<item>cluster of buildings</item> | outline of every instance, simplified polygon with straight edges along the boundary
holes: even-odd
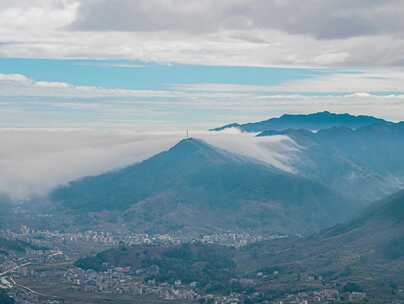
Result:
[[[258,235],[247,233],[225,232],[217,233],[201,234],[196,237],[187,234],[183,235],[179,233],[173,234],[159,234],[137,233],[128,232],[120,233],[87,230],[80,232],[64,232],[45,230],[39,230],[33,229],[27,226],[23,225],[19,231],[3,230],[0,231],[0,236],[7,238],[36,242],[40,242],[40,240],[78,242],[91,242],[114,246],[122,242],[128,245],[150,244],[163,245],[165,244],[176,245],[186,242],[198,241],[203,243],[233,246],[237,247],[260,241],[277,239],[287,237],[287,235],[275,234]]]
[[[22,226],[18,231],[6,230],[0,230],[0,237],[7,239],[19,240],[35,246],[32,250],[29,245],[22,256],[8,256],[6,260],[0,261],[0,274],[13,269],[12,276],[8,275],[1,276],[0,285],[7,289],[15,291],[14,298],[18,298],[20,303],[35,303],[34,294],[31,295],[31,302],[25,293],[14,289],[13,283],[8,279],[13,277],[17,280],[25,278],[30,281],[49,280],[66,283],[76,290],[88,293],[99,293],[140,296],[153,296],[166,300],[197,301],[204,300],[219,304],[241,303],[240,296],[235,295],[221,296],[207,295],[198,290],[198,283],[184,284],[178,280],[171,284],[166,282],[158,283],[153,280],[144,280],[146,269],[141,274],[124,267],[111,268],[104,272],[96,272],[92,270],[84,270],[74,267],[32,267],[36,265],[68,265],[80,255],[87,255],[82,246],[99,249],[118,246],[122,244],[126,246],[143,244],[152,245],[176,245],[188,242],[200,242],[208,244],[216,244],[239,247],[265,238],[245,233],[225,233],[203,234],[196,237],[164,234],[128,233],[115,233],[95,231],[71,232],[64,232],[33,229],[27,226]],[[275,238],[283,236],[269,236]]]
[[[86,248],[90,251],[94,249],[101,250],[125,244],[125,246],[140,245],[158,245],[163,246],[174,245],[178,245],[183,243],[200,242],[207,244],[216,244],[226,246],[241,247],[258,241],[288,237],[284,235],[275,234],[262,236],[246,233],[225,232],[219,233],[201,234],[197,236],[184,235],[180,234],[155,234],[124,232],[118,233],[87,230],[89,231],[65,232],[33,229],[27,226],[22,226],[19,230],[15,231],[11,230],[0,230],[0,237],[7,239],[20,240],[39,247],[45,247],[58,251],[62,251],[76,258],[89,253]]]
[[[131,269],[128,267],[116,267],[103,272],[98,272],[91,270],[83,270],[79,268],[72,268],[65,272],[64,276],[65,280],[71,284],[76,288],[85,292],[93,293],[97,292],[115,294],[129,294],[135,296],[154,296],[164,300],[179,300],[210,304],[235,304],[244,303],[246,295],[236,293],[232,293],[228,295],[217,295],[201,293],[198,289],[198,282],[193,282],[189,284],[183,284],[180,280],[176,280],[172,285],[166,282],[162,283],[157,283],[154,279],[145,281],[138,277],[131,275]]]
[[[91,270],[83,270],[79,268],[71,268],[65,272],[64,276],[65,280],[71,284],[75,288],[83,291],[92,293],[97,292],[119,294],[129,294],[137,296],[156,296],[162,299],[169,300],[195,300],[200,297],[196,290],[195,291],[196,284],[192,284],[186,285],[178,280],[173,284],[163,283],[157,284],[155,280],[149,280],[145,281],[130,275],[130,267],[116,267],[103,272],[98,272]]]
[[[239,304],[244,303],[244,300],[245,296],[241,294],[235,293],[231,293],[231,294],[224,296],[212,295],[210,294],[206,295],[199,300],[200,303],[205,304]]]
[[[288,235],[273,234],[265,235],[258,235],[247,233],[242,233],[227,232],[223,233],[219,233],[205,234],[201,235],[199,239],[195,240],[207,244],[219,244],[224,246],[228,246],[241,247],[253,243],[266,240],[271,240],[275,239],[284,238]]]
[[[45,246],[50,244],[55,245],[62,243],[96,243],[108,246],[116,246],[123,242],[127,245],[152,244],[158,244],[162,245],[167,244],[181,244],[181,239],[175,236],[167,234],[162,234],[152,235],[144,233],[116,233],[90,230],[81,232],[64,232],[45,230],[38,230],[22,225],[19,231],[5,230],[0,231],[0,236],[5,238],[22,240],[38,246]]]
[[[67,248],[76,243],[78,249],[81,243],[94,244],[101,244],[107,247],[117,246],[121,244],[130,245],[146,244],[167,245],[180,244],[186,242],[201,242],[207,244],[216,244],[239,247],[266,239],[272,239],[286,237],[281,235],[273,235],[264,237],[243,233],[217,233],[200,235],[198,238],[186,239],[177,235],[161,234],[152,235],[139,233],[115,234],[106,232],[92,231],[62,233],[56,231],[36,230],[23,226],[19,231],[15,232],[8,230],[0,231],[0,237],[25,241],[41,247],[33,249],[28,248],[22,257],[11,254],[5,259],[0,260],[0,288],[13,289],[13,277],[17,279],[24,277],[34,281],[43,279],[66,283],[73,289],[87,293],[100,293],[121,295],[148,296],[157,297],[164,300],[196,302],[210,304],[239,304],[254,301],[254,294],[249,295],[234,293],[223,295],[206,294],[199,289],[198,283],[184,284],[180,281],[159,283],[154,280],[144,279],[153,276],[145,273],[154,269],[130,269],[130,267],[116,267],[100,272],[72,267],[70,263],[63,263],[71,261],[61,248]],[[360,292],[341,293],[338,289],[324,286],[324,288],[317,291],[310,291],[287,295],[281,300],[272,303],[285,304],[337,303],[342,301],[355,303],[366,299],[366,293]],[[259,272],[255,279],[239,279],[241,285],[256,287],[259,281],[265,282],[278,276],[278,270],[270,274]],[[299,278],[304,281],[322,281],[321,276],[308,275]],[[39,271],[31,265],[51,265],[69,265],[65,267],[47,267]],[[19,303],[28,303],[24,293],[18,292],[14,295],[20,299]],[[11,269],[13,276],[7,275]]]
[[[330,288],[325,288],[318,291],[300,292],[296,294],[292,294],[288,295],[282,300],[276,302],[276,304],[301,304],[324,303],[338,303],[342,302],[357,303],[365,300],[367,296],[365,292],[347,292],[341,293],[338,289]]]

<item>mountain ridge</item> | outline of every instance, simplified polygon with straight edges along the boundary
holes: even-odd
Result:
[[[298,129],[318,130],[333,127],[343,126],[351,128],[358,128],[374,124],[392,124],[392,122],[377,117],[362,115],[352,115],[347,113],[341,114],[332,113],[327,111],[308,114],[285,114],[281,116],[257,122],[241,124],[237,123],[233,123],[220,127],[211,129],[210,131],[222,131],[229,128],[235,128],[245,132],[253,132],[257,133],[272,129],[273,130]]]
[[[287,135],[301,147],[299,157],[293,160],[290,165],[301,175],[319,182],[325,181],[333,189],[338,192],[352,194],[352,198],[360,201],[369,202],[379,199],[404,188],[404,164],[402,160],[401,152],[404,148],[404,122],[395,124],[375,124],[355,129],[344,127],[334,127],[313,132],[305,129],[268,130],[256,135],[260,137],[279,135]]]

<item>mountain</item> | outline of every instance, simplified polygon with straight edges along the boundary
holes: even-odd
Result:
[[[341,286],[351,281],[367,292],[380,299],[371,303],[391,303],[389,297],[396,296],[397,288],[404,285],[404,279],[402,275],[404,268],[404,190],[395,194],[372,205],[354,220],[347,223],[338,225],[306,238],[275,241],[259,243],[246,248],[239,258],[240,265],[249,265],[251,271],[255,269],[278,269],[287,274],[296,274],[299,278],[310,276],[320,276],[329,283]]]
[[[326,111],[310,114],[299,114],[295,115],[287,114],[277,118],[273,118],[258,122],[242,124],[235,123],[229,124],[219,128],[211,129],[211,131],[222,131],[229,128],[236,128],[244,132],[262,132],[268,130],[302,129],[313,130],[317,130],[334,127],[346,127],[354,129],[375,124],[390,124],[391,122],[378,118],[370,116],[363,116],[365,115],[356,116],[348,114],[336,114]]]
[[[395,124],[376,124],[355,129],[344,127],[335,127],[314,132],[302,129],[270,130],[262,132],[257,136],[287,135],[301,147],[299,157],[292,160],[292,166],[300,175],[324,184],[338,192],[350,195],[352,199],[369,202],[379,199],[404,188],[404,163],[402,159],[402,151],[404,151],[404,122]]]
[[[200,140],[191,138],[183,140],[173,147],[146,160],[123,169],[92,177],[88,177],[56,189],[51,195],[52,200],[77,213],[103,213],[108,212],[117,214],[134,229],[146,231],[191,230],[214,230],[218,229],[261,230],[289,233],[308,233],[342,220],[352,213],[352,207],[344,197],[313,181],[284,172],[261,162],[216,148]]]

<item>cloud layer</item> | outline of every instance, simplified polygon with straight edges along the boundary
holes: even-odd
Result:
[[[348,112],[378,116],[395,121],[404,120],[404,94],[400,91],[404,80],[404,73],[396,70],[337,73],[311,78],[296,80],[290,80],[280,84],[266,85],[253,85],[214,83],[204,83],[173,85],[165,89],[147,90],[123,89],[113,89],[91,86],[79,86],[68,83],[34,80],[22,74],[0,74],[0,127],[113,127],[129,125],[151,130],[181,130],[185,128],[206,129],[234,121],[243,122],[260,120],[286,113],[308,113],[326,110],[341,113]]]
[[[241,30],[260,29],[279,30],[289,34],[297,34],[308,35],[320,39],[339,39],[370,35],[389,34],[403,34],[404,21],[400,13],[404,10],[404,2],[397,0],[381,1],[359,0],[355,1],[343,0],[330,0],[326,1],[312,0],[303,1],[295,0],[224,0],[219,2],[212,0],[200,1],[170,0],[155,0],[139,1],[117,0],[112,2],[107,0],[88,0],[80,4],[77,17],[71,26],[72,29],[91,31],[175,31],[199,33],[204,32],[214,32],[222,30]]]
[[[34,196],[42,196],[55,187],[84,176],[93,175],[125,166],[145,159],[172,146],[185,136],[181,133],[143,133],[129,129],[100,130],[78,129],[74,130],[64,129],[1,129],[0,134],[0,139],[2,146],[0,153],[0,193],[5,193],[16,199],[24,199]],[[297,146],[289,139],[285,137],[267,138],[255,138],[251,135],[241,134],[230,134],[198,132],[191,132],[193,136],[203,139],[216,146],[267,162],[282,169],[289,170],[288,163],[289,157],[294,157],[298,151]]]
[[[170,62],[235,65],[332,66],[388,66],[404,64],[404,22],[401,15],[404,10],[404,3],[400,0],[359,0],[355,1],[341,0],[308,0],[303,2],[298,0],[225,0],[221,1],[171,0],[115,0],[53,0],[19,1],[1,1],[0,6],[0,56],[64,58],[121,58]]]

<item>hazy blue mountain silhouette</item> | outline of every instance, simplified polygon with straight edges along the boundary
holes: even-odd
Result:
[[[285,114],[277,118],[271,118],[267,120],[251,123],[242,124],[234,123],[229,124],[222,127],[212,129],[212,131],[221,131],[230,128],[236,128],[246,132],[262,132],[266,130],[304,129],[313,130],[317,130],[334,127],[346,127],[354,129],[375,124],[387,124],[392,123],[376,117],[360,115],[356,116],[349,114],[336,114],[327,111],[309,114]]]
[[[314,132],[302,129],[268,130],[263,132],[257,136],[287,135],[296,141],[302,148],[300,158],[295,161],[294,166],[301,175],[325,184],[336,191],[350,195],[355,199],[371,202],[404,188],[404,163],[401,158],[404,150],[404,123],[397,124],[376,124],[355,129],[343,127],[335,127]]]

